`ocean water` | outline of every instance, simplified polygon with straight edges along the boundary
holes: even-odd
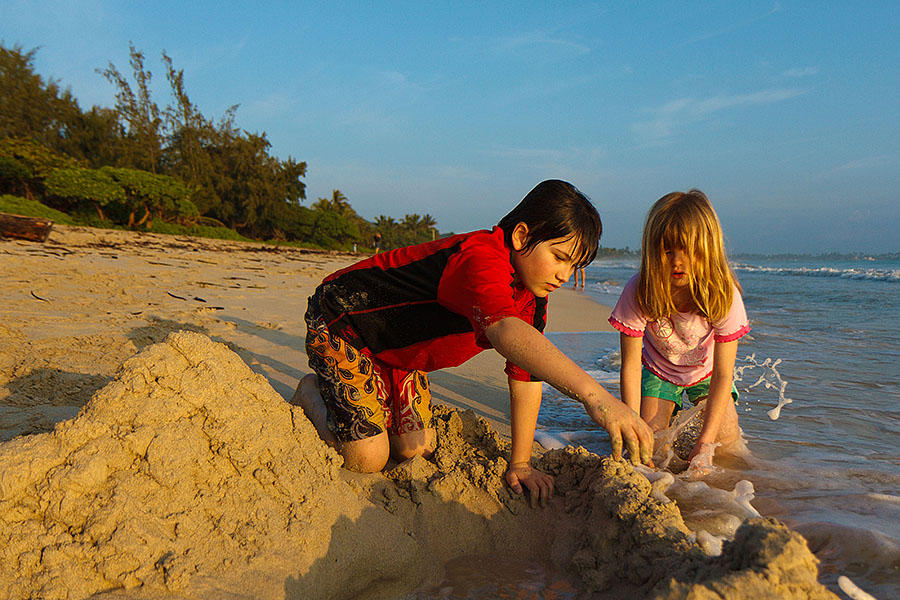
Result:
[[[756,513],[777,518],[805,536],[821,563],[821,580],[840,597],[849,597],[837,583],[843,577],[877,599],[900,598],[900,331],[900,261],[845,257],[811,258],[737,257],[733,259],[752,329],[740,342],[735,374],[741,398],[737,409],[747,448],[745,458],[731,462],[697,484],[678,476],[664,480],[663,493],[677,500],[687,522],[712,553],[746,517]],[[609,453],[607,435],[589,421],[581,407],[546,385],[537,438],[546,444],[573,443],[599,453]],[[550,333],[551,339],[618,397],[618,333]],[[625,283],[637,271],[637,260],[599,260],[587,268],[585,293],[606,305],[614,305]]]

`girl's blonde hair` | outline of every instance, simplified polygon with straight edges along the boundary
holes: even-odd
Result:
[[[731,308],[735,287],[740,288],[726,258],[722,228],[718,218],[707,196],[699,190],[693,189],[686,192],[674,192],[660,198],[648,212],[642,236],[642,254],[637,293],[638,305],[649,319],[654,320],[674,314],[677,310],[673,299],[670,281],[671,269],[665,250],[681,249],[690,261],[690,290],[692,299],[699,313],[713,324],[724,319]]]

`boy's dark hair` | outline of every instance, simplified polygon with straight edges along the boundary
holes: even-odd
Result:
[[[527,254],[540,243],[548,240],[576,236],[578,240],[575,251],[578,258],[576,267],[581,267],[590,264],[596,256],[602,231],[602,222],[596,209],[587,197],[571,184],[560,180],[546,180],[534,187],[516,207],[500,220],[498,225],[504,232],[504,238],[507,245],[512,247],[512,233],[518,223],[523,222],[528,226],[529,235],[523,252]]]

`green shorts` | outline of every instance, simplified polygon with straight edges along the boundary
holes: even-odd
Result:
[[[675,413],[683,407],[682,400],[683,393],[687,393],[689,399],[694,406],[700,400],[708,396],[711,376],[691,386],[680,386],[662,379],[645,367],[642,370],[641,393],[642,397],[653,397],[672,402],[676,404]],[[731,394],[735,402],[738,402],[739,394],[733,381]]]

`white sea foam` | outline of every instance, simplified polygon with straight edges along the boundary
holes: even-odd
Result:
[[[535,432],[534,438],[545,450],[560,449],[564,448],[570,443],[559,433],[555,433],[542,429],[537,429]]]
[[[704,552],[712,556],[719,556],[722,552],[723,542],[727,539],[723,536],[716,536],[704,530],[701,530],[696,533],[695,540]]]
[[[767,357],[762,363],[756,361],[755,353],[744,357],[745,364],[735,366],[733,375],[735,382],[743,381],[745,371],[760,368],[761,372],[757,380],[745,389],[749,390],[761,385],[766,389],[776,389],[779,396],[778,404],[767,412],[770,419],[776,420],[780,417],[782,408],[786,405],[792,403],[793,399],[785,397],[785,391],[787,383],[776,368],[782,361],[782,359],[773,360]]]
[[[775,275],[790,276],[836,278],[873,281],[881,281],[893,283],[900,283],[900,269],[885,268],[885,269],[870,268],[800,267],[793,268],[789,267],[778,267],[736,264],[734,270],[755,273],[763,273]]]
[[[619,373],[605,370],[589,370],[585,371],[594,378],[599,384],[617,384],[619,381]]]
[[[876,600],[876,598],[862,590],[847,577],[842,575],[838,579],[838,584],[841,590],[852,600]]]
[[[865,496],[874,500],[895,504],[900,505],[900,496],[878,493],[870,493],[865,495]]]

